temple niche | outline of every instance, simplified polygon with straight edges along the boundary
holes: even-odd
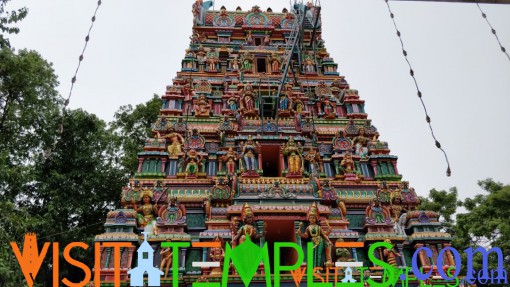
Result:
[[[419,266],[437,273],[433,266],[441,249],[451,245],[451,236],[441,231],[437,213],[416,210],[420,203],[416,192],[398,171],[398,157],[392,154],[388,144],[365,112],[361,93],[351,88],[344,75],[339,74],[339,66],[326,49],[326,39],[332,35],[323,35],[320,18],[316,27],[306,18],[303,27],[299,25],[302,15],[320,15],[318,7],[298,4],[281,12],[255,6],[244,12],[241,8],[232,11],[224,7],[213,11],[206,1],[194,1],[191,40],[181,63],[181,69],[164,90],[160,114],[152,127],[152,137],[148,138],[137,155],[138,167],[133,177],[119,193],[121,208],[108,212],[104,233],[95,237],[98,242],[114,241],[141,244],[143,240],[142,232],[147,232],[147,241],[154,250],[154,265],[167,273],[167,269],[177,263],[182,286],[189,286],[195,282],[219,282],[223,269],[223,261],[227,247],[240,248],[247,240],[260,247],[267,243],[272,253],[274,242],[294,242],[307,251],[307,243],[312,242],[313,268],[325,268],[346,262],[371,268],[370,275],[382,277],[382,270],[368,261],[368,249],[376,242],[392,242],[394,249],[376,249],[374,256],[394,266],[410,266],[412,254],[421,246],[432,246],[434,254],[431,259],[420,253]],[[101,281],[112,281],[112,248],[102,248],[101,253]],[[192,246],[179,249],[178,255],[161,248],[161,241],[213,244],[208,247]],[[127,281],[127,270],[134,267],[134,248],[122,250],[122,280]],[[281,249],[280,265],[293,265],[298,255],[290,249]],[[242,284],[235,268],[229,268],[229,283]],[[258,266],[253,282],[264,282],[263,266]],[[314,273],[333,280],[334,273],[316,269]],[[281,284],[294,284],[291,274],[286,272]],[[366,275],[352,269],[350,274],[355,281]],[[205,267],[193,262],[216,262],[221,265]],[[444,262],[454,265],[450,255],[445,253]],[[171,286],[171,280],[163,280],[161,287]],[[296,38],[299,49],[291,50]],[[336,246],[347,242],[348,247]]]

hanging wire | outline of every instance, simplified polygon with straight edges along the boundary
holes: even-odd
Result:
[[[53,144],[53,149],[55,149],[61,135],[62,135],[64,128],[64,122],[66,109],[69,104],[77,77],[81,64],[84,58],[84,54],[88,45],[90,39],[90,35],[93,27],[96,20],[96,16],[100,6],[101,6],[102,2],[101,0],[98,0],[97,6],[91,19],[91,24],[85,38],[85,43],[81,53],[79,57],[79,61],[77,67],[73,76],[71,80],[71,85],[69,93],[67,97],[64,101],[64,106],[62,109],[62,120],[57,130],[57,137]],[[50,158],[52,153],[51,150],[45,150],[42,155],[46,158]]]
[[[485,20],[491,29],[492,34],[494,35],[500,47],[501,51],[505,54],[509,61],[510,61],[510,56],[508,52],[507,52],[505,48],[502,44],[495,30],[489,21],[486,14],[485,13],[481,8],[478,2],[476,4],[482,15],[482,16]]]
[[[422,105],[426,116],[426,121],[428,124],[433,139],[434,139],[436,147],[441,150],[444,155],[447,165],[446,175],[449,176],[451,175],[450,163],[449,162],[448,157],[445,151],[441,146],[434,133],[431,123],[431,119],[428,114],[426,106],[422,98],[422,93],[419,87],[416,79],[410,62],[407,56],[407,51],[405,50],[403,42],[400,31],[399,31],[395,20],[394,15],[388,2],[388,0],[384,0],[388,8],[389,13],[397,33],[401,46],[404,57],[410,69],[410,74],[413,79],[415,85],[417,90],[417,94]]]
[[[105,222],[107,221],[101,221],[96,223],[84,226],[83,226],[72,228],[68,230],[62,232],[49,235],[39,238],[39,240],[40,240],[55,236],[69,233],[80,230],[88,228],[94,226],[107,223]]]

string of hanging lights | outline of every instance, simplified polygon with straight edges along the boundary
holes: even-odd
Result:
[[[417,94],[422,105],[425,113],[427,123],[431,132],[432,138],[434,139],[436,147],[441,150],[444,155],[447,164],[447,168],[446,172],[447,176],[451,176],[451,170],[449,160],[447,154],[443,148],[442,148],[440,143],[435,136],[434,131],[431,124],[431,119],[428,114],[427,109],[422,97],[422,93],[419,87],[414,71],[410,62],[407,56],[407,52],[405,49],[403,41],[401,35],[401,33],[398,28],[396,23],[394,14],[391,9],[388,0],[385,0],[391,18],[401,45],[403,55],[408,65],[410,70],[410,74],[414,82],[415,86],[417,90]]]

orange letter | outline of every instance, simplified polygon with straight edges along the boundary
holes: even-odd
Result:
[[[94,249],[95,255],[94,276],[94,285],[96,286],[100,286],[100,267],[101,269],[100,262],[100,255],[101,257],[100,248],[100,243],[98,242],[97,243],[96,241]]]
[[[306,267],[302,268],[299,268],[295,270],[290,270],[292,276],[296,285],[296,287],[299,287],[301,282],[306,270]]]
[[[53,287],[59,287],[59,244],[58,242],[54,242],[53,245],[53,267],[52,265],[53,271]]]
[[[74,259],[70,256],[70,250],[75,247],[80,247],[84,249],[88,249],[88,245],[84,243],[80,242],[73,242],[71,243],[65,247],[64,252],[63,251],[64,258],[68,263],[77,267],[85,271],[85,276],[84,280],[78,283],[75,283],[71,282],[66,278],[62,279],[62,283],[70,287],[82,287],[89,283],[89,282],[91,278],[91,272],[90,270],[85,264]]]
[[[114,252],[114,287],[120,287],[120,257],[120,248],[125,247],[131,247],[132,245],[131,243],[127,242],[106,242],[102,244],[105,247],[112,247]]]
[[[17,259],[29,287],[32,287],[35,279],[38,273],[43,260],[51,243],[45,242],[40,254],[38,250],[36,234],[32,233],[26,233],[24,240],[23,251],[22,255],[16,242],[11,242],[10,244],[13,249],[15,255]]]

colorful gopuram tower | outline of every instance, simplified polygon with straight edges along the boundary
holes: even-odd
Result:
[[[450,235],[441,231],[437,213],[417,210],[419,200],[415,192],[402,178],[397,167],[397,157],[391,154],[387,143],[379,139],[379,134],[364,110],[365,102],[338,71],[338,66],[326,50],[321,31],[320,7],[309,4],[295,4],[292,9],[278,12],[254,6],[248,11],[228,11],[223,7],[219,10],[209,10],[206,4],[199,0],[193,6],[193,28],[191,42],[182,61],[181,70],[166,88],[158,120],[152,125],[153,137],[146,140],[145,148],[138,154],[139,166],[135,176],[121,194],[121,209],[109,212],[105,227],[107,232],[97,236],[95,241],[130,241],[137,245],[143,242],[142,231],[147,232],[147,241],[154,250],[154,267],[168,264],[167,252],[160,247],[161,242],[219,242],[220,247],[200,247],[196,245],[180,249],[178,256],[179,280],[185,287],[196,281],[220,281],[226,243],[236,248],[249,238],[261,246],[266,242],[272,255],[274,242],[295,242],[306,251],[308,242],[315,242],[313,267],[334,267],[336,262],[354,262],[370,268],[370,276],[381,276],[383,271],[368,259],[368,248],[375,242],[389,241],[396,247],[392,250],[376,249],[375,256],[395,266],[409,266],[416,248],[427,245],[433,252],[431,259],[420,253],[417,264],[436,275],[435,262],[441,259],[446,267],[455,264],[448,251],[438,260],[438,253],[452,241]],[[101,280],[108,283],[113,275],[113,251],[104,247],[101,251]],[[128,280],[127,272],[137,262],[135,248],[125,248],[121,255],[121,279]],[[291,265],[298,259],[295,251],[283,249],[280,264]],[[261,265],[252,282],[265,287],[264,271]],[[235,268],[231,268],[229,282],[242,282]],[[357,242],[359,247],[335,247],[335,242]],[[171,274],[161,279],[161,286],[171,286]],[[366,275],[354,270],[352,276],[357,281]],[[281,281],[294,284],[289,272]],[[215,267],[200,262],[220,262]],[[341,270],[339,281],[345,277]]]

